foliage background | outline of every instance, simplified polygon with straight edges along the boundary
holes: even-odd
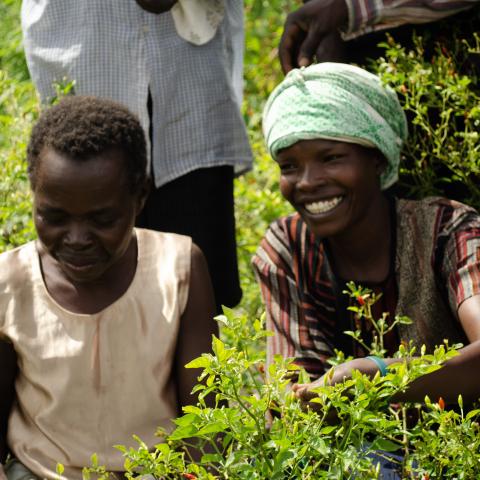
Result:
[[[276,168],[266,154],[261,133],[261,116],[262,106],[269,93],[281,78],[280,67],[277,59],[276,50],[285,14],[299,3],[292,0],[280,1],[246,0],[245,5],[246,38],[244,115],[251,141],[255,159],[255,170],[236,180],[235,189],[237,212],[237,234],[240,269],[244,296],[241,307],[256,313],[260,308],[259,294],[250,267],[250,258],[270,222],[290,210],[278,193]],[[38,100],[29,76],[21,45],[20,11],[21,0],[3,0],[0,4],[0,101],[0,163],[2,167],[2,176],[0,180],[0,251],[17,246],[35,237],[31,217],[31,198],[25,171],[25,150],[30,129],[39,111]]]

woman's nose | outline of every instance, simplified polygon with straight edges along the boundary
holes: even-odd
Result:
[[[305,191],[315,189],[319,186],[326,184],[326,179],[325,170],[323,165],[316,162],[313,164],[308,164],[303,168],[298,180],[297,185],[297,189]]]
[[[89,247],[92,243],[92,239],[88,227],[85,222],[77,221],[70,223],[64,237],[64,243],[71,248],[76,249],[84,249]]]

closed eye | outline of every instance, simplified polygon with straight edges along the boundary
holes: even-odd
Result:
[[[323,158],[324,163],[328,163],[340,160],[345,156],[341,154],[330,154]]]
[[[38,209],[37,212],[38,216],[45,222],[52,225],[60,225],[66,221],[67,215],[61,210],[52,209],[50,210],[42,210]]]
[[[102,215],[96,215],[93,217],[93,221],[97,226],[102,227],[108,227],[114,224],[116,220],[117,219],[110,215],[106,215],[100,214]]]

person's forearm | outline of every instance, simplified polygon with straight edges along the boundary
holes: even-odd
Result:
[[[396,27],[405,24],[417,24],[433,22],[457,13],[478,4],[480,0],[418,0],[413,2],[410,0],[398,0],[394,2],[391,0],[345,0],[348,8],[349,16],[348,27],[346,31],[347,36],[357,36],[361,34],[373,29],[384,29]]]
[[[406,392],[397,395],[391,400],[396,401],[417,401],[422,402],[427,394],[432,400],[436,400],[441,396],[447,403],[456,402],[460,393],[465,401],[470,402],[480,398],[480,384],[476,379],[476,375],[480,368],[480,340],[465,347],[460,351],[459,355],[451,359],[439,370],[419,378],[413,382]]]

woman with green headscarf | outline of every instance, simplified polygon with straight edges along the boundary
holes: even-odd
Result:
[[[471,367],[480,368],[480,216],[473,208],[439,197],[415,201],[395,198],[386,190],[397,181],[402,146],[407,137],[406,119],[395,93],[374,75],[354,66],[334,63],[323,63],[302,69],[292,70],[270,96],[264,111],[264,133],[270,153],[280,168],[280,191],[296,210],[295,214],[279,219],[271,225],[256,253],[253,263],[267,309],[267,328],[275,333],[267,342],[267,357],[270,362],[275,354],[295,358],[295,362],[306,369],[316,382],[294,386],[297,396],[306,402],[312,398],[311,387],[323,382],[327,359],[339,348],[356,359],[336,367],[329,381],[336,382],[349,377],[353,368],[373,376],[378,370],[383,374],[394,359],[371,357],[343,331],[361,329],[364,338],[372,337],[372,328],[347,309],[365,301],[362,297],[353,300],[343,293],[349,280],[366,287],[381,297],[373,307],[375,319],[385,311],[392,320],[395,315],[407,315],[414,321],[410,324],[400,324],[384,338],[387,355],[394,353],[402,340],[431,350],[445,340],[468,345],[446,367],[417,381],[407,393],[408,399],[423,400],[425,393],[453,401],[459,393],[470,399],[480,396],[480,385],[471,379]]]

